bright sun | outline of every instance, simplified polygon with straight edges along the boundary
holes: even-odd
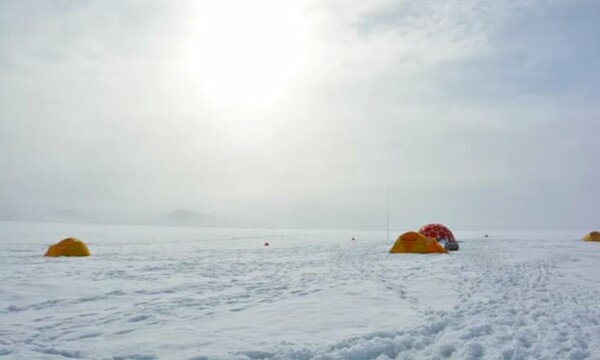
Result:
[[[200,83],[204,94],[217,100],[238,103],[258,103],[268,101],[286,88],[300,72],[307,51],[306,40],[308,26],[299,9],[284,1],[274,0],[237,1],[233,0],[199,1],[198,31],[195,57],[199,63]]]

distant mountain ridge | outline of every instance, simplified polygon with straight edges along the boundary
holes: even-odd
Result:
[[[214,215],[208,214],[203,213],[192,210],[186,209],[178,209],[168,213],[164,219],[165,225],[178,226],[207,226],[214,225],[216,218]]]
[[[14,213],[6,211],[0,213],[0,221],[15,221],[38,222],[63,223],[115,224],[130,225],[149,225],[172,226],[201,227],[212,226],[216,226],[216,216],[188,209],[178,209],[165,213],[156,213],[153,215],[127,214],[109,213],[103,214],[93,213],[72,209],[52,209],[39,214],[30,214],[32,215]]]

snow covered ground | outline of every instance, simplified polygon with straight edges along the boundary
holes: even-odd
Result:
[[[579,241],[587,230],[567,232],[490,232],[490,238],[483,238],[483,232],[454,232],[462,248],[448,255],[388,254],[389,243],[384,232],[248,230],[21,223],[0,222],[0,359],[53,359],[76,358],[107,359],[554,359],[600,359],[600,244]],[[71,235],[86,241],[93,256],[86,258],[43,258],[48,245]]]

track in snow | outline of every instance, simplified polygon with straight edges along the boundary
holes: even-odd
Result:
[[[561,267],[570,266],[588,253],[589,244],[578,242],[539,242],[511,240],[496,242],[476,240],[461,247],[462,251],[451,254],[454,258],[438,267],[437,259],[421,256],[405,261],[399,256],[395,267],[390,266],[389,258],[377,256],[356,257],[340,254],[345,262],[359,274],[398,292],[400,299],[409,299],[425,320],[423,325],[399,331],[381,331],[345,340],[323,349],[309,349],[274,352],[261,358],[317,359],[529,359],[600,359],[600,341],[597,335],[600,330],[600,308],[597,304],[600,297],[600,278],[594,279],[593,272],[587,279],[594,287],[581,287],[581,283],[571,283]],[[430,290],[442,278],[446,284],[451,283],[458,296],[458,303],[449,310],[435,310],[427,298],[411,298],[411,286],[404,286],[403,281],[408,278],[429,283]],[[600,260],[600,249],[593,249],[599,255],[593,255],[594,260]],[[440,272],[450,272],[453,276],[441,275]],[[419,255],[400,255],[411,257]]]

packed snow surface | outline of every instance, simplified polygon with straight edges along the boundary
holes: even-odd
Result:
[[[446,255],[390,254],[386,232],[218,229],[19,223],[4,222],[0,226],[0,359],[59,359],[70,358],[117,359],[533,359],[600,359],[600,244],[579,240],[589,229],[567,232],[488,232],[455,232],[461,250]],[[93,255],[86,258],[43,258],[47,246],[71,235],[85,241]]]

